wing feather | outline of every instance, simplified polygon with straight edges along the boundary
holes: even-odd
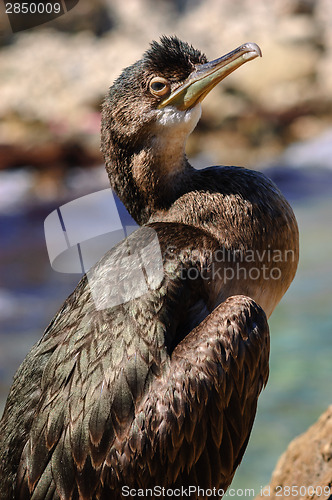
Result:
[[[179,224],[153,224],[163,252],[171,240],[177,247],[177,265],[164,259],[164,276],[160,286],[129,302],[103,310],[95,310],[87,278],[83,279],[64,305],[18,372],[1,425],[3,430],[7,420],[23,422],[23,430],[18,433],[15,426],[8,428],[4,442],[14,450],[12,459],[2,456],[3,462],[10,463],[7,484],[17,482],[16,497],[6,485],[7,499],[45,498],[67,500],[83,499],[120,498],[119,490],[123,484],[141,486],[194,484],[227,487],[244,452],[251,430],[259,394],[268,377],[268,329],[264,312],[250,298],[236,295],[215,307],[218,289],[201,279],[189,280],[182,271],[194,266],[199,270],[218,246],[217,242],[198,229]],[[125,249],[120,244],[96,266],[96,270],[114,266]],[[31,380],[32,388],[28,389],[18,380],[21,375]],[[145,239],[139,229],[133,240]],[[21,405],[21,414],[17,409],[17,400],[24,401]],[[197,240],[201,246],[197,253]]]

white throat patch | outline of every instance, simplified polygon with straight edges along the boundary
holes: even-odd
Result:
[[[178,133],[186,133],[188,136],[193,130],[197,124],[201,116],[201,105],[199,102],[194,108],[184,111],[179,111],[176,107],[172,106],[167,106],[164,108],[157,111],[157,124],[163,127],[169,127]]]
[[[174,157],[177,155],[182,156],[185,146],[187,138],[197,125],[201,115],[201,104],[199,103],[193,108],[185,111],[181,111],[172,106],[168,106],[161,110],[157,110],[156,131],[157,132],[153,139],[153,143],[156,153],[159,149],[160,154],[167,156],[167,151],[171,150]]]

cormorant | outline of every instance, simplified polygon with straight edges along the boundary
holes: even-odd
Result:
[[[295,274],[298,260],[298,229],[292,209],[276,186],[261,173],[238,167],[212,167],[201,170],[192,169],[185,155],[185,141],[200,119],[202,98],[222,79],[244,63],[261,55],[258,45],[249,43],[210,63],[200,51],[174,37],[162,37],[160,42],[153,42],[140,61],[126,68],[110,89],[102,109],[102,148],[111,185],[133,217],[142,227],[105,255],[91,271],[96,281],[102,280],[100,303],[96,306],[87,275],[83,277],[16,373],[0,425],[0,499],[40,500],[119,499],[129,494],[155,498],[162,488],[172,488],[176,495],[201,498],[220,497],[231,481],[245,451],[255,416],[258,397],[268,378],[269,332],[266,320],[289,286]],[[139,263],[124,259],[129,255],[144,255],[145,262],[157,262],[159,247],[163,265],[161,278],[155,281],[145,273],[150,288],[134,294],[136,283],[129,278]],[[123,303],[112,304],[107,298],[115,293],[112,278],[118,271],[122,273],[116,287],[122,287]],[[158,247],[151,245],[157,236]]]

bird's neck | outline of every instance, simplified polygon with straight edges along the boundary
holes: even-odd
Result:
[[[190,165],[185,155],[185,149],[186,139],[198,121],[200,114],[200,109],[184,120],[176,114],[167,113],[162,115],[159,121],[153,123],[153,126],[144,128],[143,134],[138,134],[131,138],[127,136],[118,137],[109,130],[104,136],[102,148],[104,153],[107,169],[111,185],[134,219],[140,224],[145,224],[155,212],[168,209],[171,205],[184,191],[193,169]]]
[[[145,224],[155,212],[161,210],[167,210],[178,196],[184,181],[187,171],[191,169],[183,150],[176,153],[174,151],[168,152],[155,151],[153,148],[145,147],[129,154],[128,148],[124,151],[119,151],[113,155],[113,150],[110,156],[111,162],[111,166],[108,170],[111,186],[124,204],[132,217],[140,224]]]

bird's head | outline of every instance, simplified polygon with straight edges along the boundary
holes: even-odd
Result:
[[[206,56],[187,43],[181,41],[176,37],[164,37],[158,42],[154,41],[141,59],[123,71],[113,84],[103,104],[102,121],[102,147],[111,183],[117,192],[121,191],[119,175],[120,162],[127,162],[127,167],[122,166],[122,180],[126,177],[129,163],[137,186],[143,187],[143,177],[148,178],[146,165],[150,163],[150,175],[156,175],[160,178],[177,171],[183,167],[184,149],[187,137],[195,127],[200,117],[201,111],[200,103],[215,85],[244,63],[261,55],[259,47],[253,43],[247,43],[218,59],[208,62]],[[135,165],[141,168],[135,173]]]
[[[146,137],[145,125],[158,122],[167,125],[174,117],[174,113],[178,112],[178,122],[186,119],[186,115],[190,113],[219,82],[244,63],[261,55],[259,47],[253,43],[247,43],[219,58],[209,62],[204,54],[187,43],[180,41],[176,36],[170,37],[163,36],[159,42],[154,41],[140,60],[124,70],[110,89],[103,106],[103,119],[107,122],[112,119],[114,128],[118,129],[119,136],[131,136],[141,129]]]

